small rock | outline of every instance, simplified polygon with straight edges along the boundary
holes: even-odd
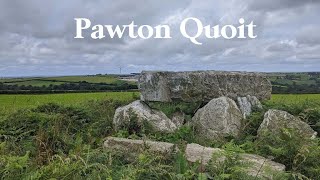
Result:
[[[270,132],[275,135],[280,134],[282,129],[284,128],[288,128],[296,130],[296,132],[307,138],[315,138],[317,134],[308,124],[300,120],[299,118],[292,115],[287,112],[279,110],[270,110],[265,113],[263,122],[261,124],[258,130],[258,135],[259,137],[263,137],[265,132]]]
[[[253,108],[262,109],[262,105],[260,101],[255,96],[251,96],[249,95],[245,97],[238,97],[237,99],[237,103],[243,115],[244,119],[251,115]]]
[[[203,107],[197,111],[192,119],[192,123],[195,127],[196,130],[199,134],[199,136],[209,139],[215,139],[218,137],[222,137],[231,135],[232,136],[238,136],[240,131],[241,121],[243,116],[242,116],[241,112],[234,101],[232,99],[225,97],[221,97],[219,98],[213,99],[207,104]]]
[[[139,153],[145,150],[147,150],[165,155],[175,152],[178,150],[176,146],[174,144],[165,142],[148,141],[127,139],[123,138],[112,137],[108,137],[106,141],[104,143],[104,148],[105,148],[122,151],[124,152]]]
[[[250,154],[238,154],[239,156],[239,161],[243,163],[243,170],[249,175],[255,177],[263,177],[268,179],[272,179],[273,173],[281,172],[285,171],[285,167],[283,164],[277,163],[258,155]],[[226,159],[224,155],[225,151],[221,149],[217,148],[214,148],[204,147],[200,145],[196,144],[188,144],[185,151],[186,159],[190,162],[198,162],[200,163],[204,166],[208,165],[209,161],[212,160],[213,156],[218,157],[220,157],[216,159],[215,158],[213,163],[219,164],[223,163]]]
[[[202,164],[203,165],[207,165],[212,158],[213,154],[222,154],[224,151],[222,149],[216,148],[211,148],[202,146],[198,144],[193,143],[187,145],[185,153],[186,157],[189,162],[194,162],[192,163],[198,162]],[[220,161],[222,162],[226,159],[222,155]]]
[[[185,119],[185,115],[184,113],[179,111],[180,112],[175,112],[172,116],[171,121],[175,124],[177,128],[180,128],[184,123]]]
[[[151,125],[153,130],[161,132],[172,132],[176,130],[177,128],[175,124],[162,112],[157,110],[152,109],[147,105],[143,102],[139,100],[137,100],[125,106],[117,108],[113,119],[113,123],[115,127],[116,130],[123,128],[128,128],[129,126],[130,121],[134,120],[141,126],[146,122],[150,125]]]

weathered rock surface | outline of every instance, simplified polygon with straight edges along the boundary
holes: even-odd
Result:
[[[146,101],[153,101],[170,102],[174,101],[195,102],[207,102],[214,98],[225,96],[229,97],[235,100],[239,97],[244,97],[248,95],[255,96],[260,100],[270,99],[272,87],[268,79],[261,74],[257,73],[239,72],[206,71],[180,72],[157,72],[143,71],[139,78],[139,86],[141,93],[141,100]]]
[[[202,146],[198,144],[193,143],[191,144],[187,144],[187,146],[185,152],[186,159],[190,162],[194,162],[192,163],[198,162],[204,165],[207,165],[212,158],[214,154],[219,155],[217,156],[222,157],[216,160],[222,162],[225,160],[225,157],[222,155],[224,151],[222,149],[216,148],[211,148]]]
[[[177,128],[179,128],[184,124],[185,118],[185,114],[182,112],[175,112],[172,116],[171,121],[175,124]]]
[[[270,132],[275,135],[281,134],[280,133],[283,128],[288,128],[296,130],[296,132],[307,138],[312,138],[316,137],[317,133],[306,123],[300,120],[299,118],[292,115],[287,112],[278,110],[273,110],[271,109],[265,113],[263,122],[261,124],[258,130],[258,135],[259,137],[263,137],[265,132]]]
[[[246,118],[251,115],[253,108],[262,109],[262,105],[261,102],[254,96],[248,95],[245,97],[238,97],[237,99],[237,103],[242,113],[244,118]]]
[[[215,139],[219,137],[227,136],[231,135],[232,136],[238,136],[240,129],[242,117],[243,117],[241,112],[234,101],[227,97],[222,97],[213,99],[203,107],[197,111],[192,119],[192,124],[194,125],[197,132],[199,136],[209,139]]]
[[[165,155],[169,153],[172,153],[178,150],[176,146],[174,144],[165,142],[147,141],[139,140],[135,140],[122,138],[112,137],[108,137],[106,141],[104,143],[104,148],[105,148],[122,151],[125,152],[138,153],[147,150]]]
[[[258,155],[248,154],[239,154],[239,161],[243,163],[243,168],[246,173],[251,176],[258,177],[262,177],[270,179],[272,179],[273,173],[281,172],[285,170],[285,166],[279,163],[274,162],[270,160]],[[207,165],[211,159],[214,163],[223,163],[226,159],[226,158],[224,154],[225,151],[221,149],[217,148],[212,148],[204,147],[200,145],[196,144],[188,144],[186,148],[185,154],[188,161],[191,162],[199,162],[203,165]],[[213,159],[214,156],[219,158]]]
[[[176,125],[162,112],[157,110],[152,109],[147,105],[144,102],[137,100],[125,106],[117,108],[113,119],[113,123],[115,127],[116,130],[123,128],[128,128],[131,121],[135,120],[138,124],[142,126],[146,122],[150,125],[152,126],[152,130],[158,131],[161,132],[172,132],[177,129]]]

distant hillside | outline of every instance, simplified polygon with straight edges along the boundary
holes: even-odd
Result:
[[[107,91],[130,90],[137,89],[137,84],[133,81],[123,79],[121,76],[115,75],[88,75],[86,76],[72,76],[50,77],[44,77],[24,78],[20,78],[0,79],[0,93],[36,93],[59,92],[68,92],[72,91],[81,92],[85,92],[89,91],[92,92],[103,91]]]
[[[273,86],[273,94],[286,94],[290,93],[295,94],[318,93],[320,93],[320,72],[308,72],[304,73],[268,73],[267,75],[271,82]]]
[[[116,75],[102,75],[73,76],[50,77],[16,78],[10,78],[0,79],[0,93],[48,93],[71,92],[89,92],[112,91],[119,91],[136,90],[138,89],[137,82],[138,74]],[[320,93],[320,72],[308,72],[304,73],[268,73],[266,74],[273,86],[273,94],[309,94]]]

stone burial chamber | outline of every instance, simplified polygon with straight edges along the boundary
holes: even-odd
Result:
[[[236,72],[212,71],[191,71],[179,72],[157,71],[143,71],[139,78],[139,87],[141,94],[141,101],[147,101],[170,102],[176,101],[191,102],[208,102],[214,98],[225,96],[235,100],[239,97],[254,96],[261,100],[270,99],[272,87],[270,82],[262,73]]]

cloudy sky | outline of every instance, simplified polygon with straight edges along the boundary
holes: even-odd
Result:
[[[136,72],[143,70],[221,70],[254,71],[320,71],[320,0],[200,0],[163,0],[159,1],[153,0],[45,0],[1,0],[0,5],[0,77],[11,76],[60,75],[109,73],[119,73],[120,66],[123,73]],[[132,21],[139,25],[146,24],[154,26],[161,24],[170,24],[172,39],[131,39],[127,37],[120,39],[108,39],[94,40],[90,38],[80,39],[74,39],[76,27],[74,18],[82,18],[90,18],[93,24],[104,24],[121,25],[128,24]],[[197,17],[206,25],[220,25],[237,23],[239,18],[243,18],[247,21],[253,21],[257,26],[256,33],[259,38],[248,40],[237,40],[211,39],[201,38],[203,46],[195,45],[185,38],[181,36],[179,28],[181,21],[188,17]]]

